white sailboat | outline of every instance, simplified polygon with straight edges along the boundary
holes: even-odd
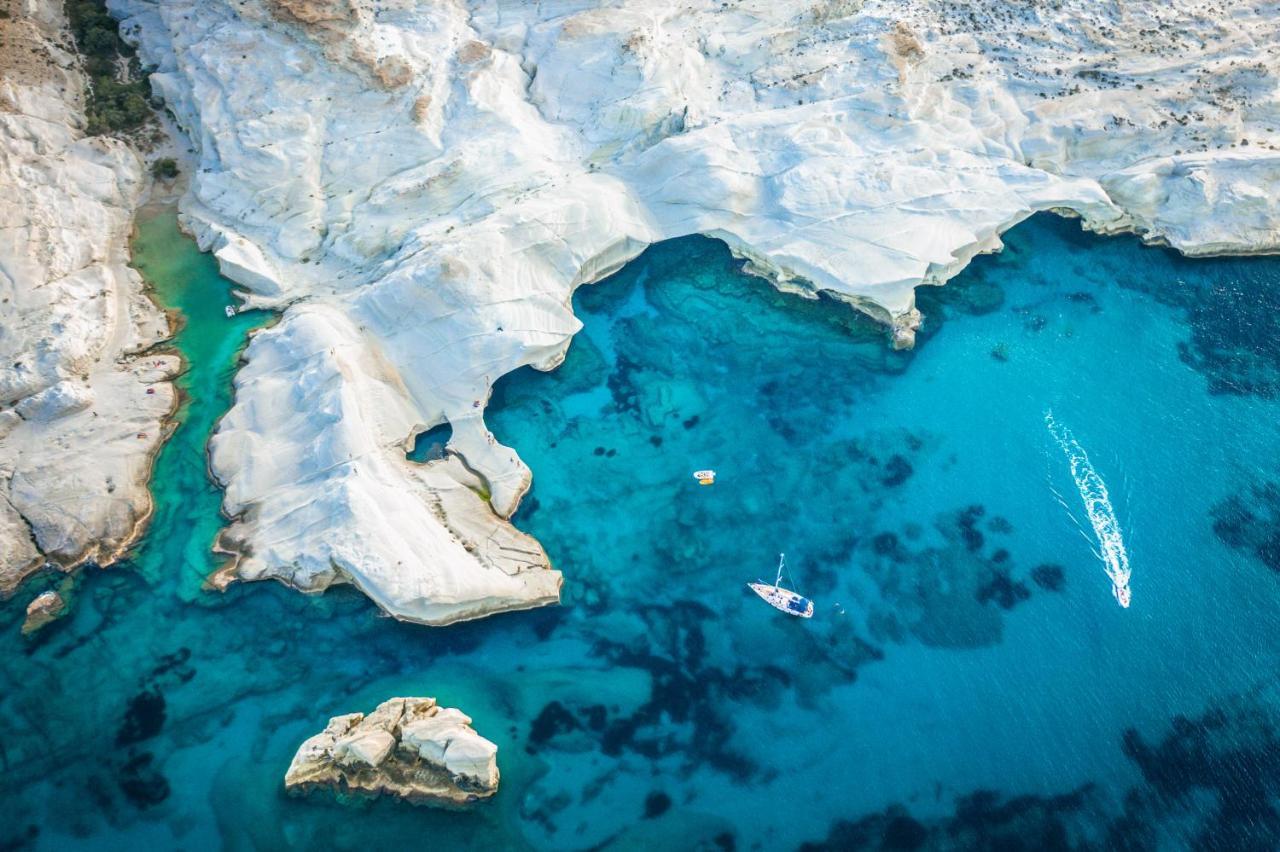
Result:
[[[781,553],[774,585],[770,585],[760,581],[747,584],[754,592],[776,609],[793,616],[804,618],[812,618],[814,607],[813,602],[798,593],[780,586],[783,573],[785,569],[785,555]]]

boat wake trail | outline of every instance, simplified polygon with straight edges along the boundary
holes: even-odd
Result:
[[[1072,477],[1081,497],[1097,543],[1096,553],[1113,585],[1113,594],[1120,605],[1127,608],[1131,600],[1129,559],[1118,520],[1105,483],[1093,467],[1086,452],[1069,430],[1054,419],[1052,411],[1045,413],[1045,422],[1051,435],[1067,457]]]

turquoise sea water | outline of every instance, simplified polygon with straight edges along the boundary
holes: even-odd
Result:
[[[824,843],[833,848],[1274,848],[1280,840],[1280,689],[1276,682],[1280,555],[1280,259],[1190,260],[1125,239],[1092,238],[1072,222],[1041,216],[1012,231],[1004,254],[980,259],[949,286],[920,292],[927,323],[914,353],[890,352],[881,331],[840,304],[785,296],[739,271],[722,244],[699,238],[664,243],[575,299],[584,328],[557,372],[522,371],[499,382],[488,417],[495,434],[522,453],[536,479],[514,522],[540,539],[566,578],[564,606],[436,630],[394,623],[349,590],[310,599],[270,583],[202,593],[219,500],[205,476],[204,443],[228,400],[236,353],[261,315],[225,320],[228,285],[164,215],[143,225],[135,251],[163,301],[189,318],[176,343],[192,365],[183,381],[192,401],[156,468],[157,519],[132,562],[80,575],[72,614],[30,641],[17,635],[22,608],[40,583],[0,606],[0,714],[0,848],[589,848],[783,849]],[[284,796],[280,782],[295,747],[334,714],[367,708],[393,694],[430,695],[465,710],[498,746],[503,788],[494,801],[467,813]],[[1131,609],[1119,608],[1092,545],[1065,458],[1044,426],[1046,409],[1073,432],[1108,485],[1133,564]],[[810,622],[777,614],[744,587],[770,574],[785,549],[796,587],[817,602]],[[700,488],[690,473],[715,467],[717,484]]]

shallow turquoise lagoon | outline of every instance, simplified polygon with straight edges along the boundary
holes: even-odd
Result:
[[[189,318],[176,343],[190,361],[182,423],[156,466],[157,518],[132,563],[80,575],[73,613],[31,642],[17,636],[22,607],[46,577],[3,606],[0,848],[600,848],[776,849],[825,844],[833,848],[1271,848],[1280,843],[1280,633],[1280,260],[1190,260],[1125,239],[1093,238],[1069,221],[1040,216],[1011,232],[1005,253],[981,259],[947,287],[920,291],[926,323],[914,353],[890,352],[882,331],[837,302],[787,297],[741,272],[720,243],[700,238],[665,243],[575,299],[584,328],[557,372],[520,371],[498,383],[488,417],[494,432],[528,461],[536,479],[514,522],[540,539],[566,577],[564,606],[436,630],[394,623],[352,591],[310,599],[270,583],[202,593],[219,498],[205,476],[204,441],[227,404],[236,354],[261,315],[225,320],[228,285],[163,216],[143,225],[136,252],[162,299]],[[294,748],[333,714],[368,708],[392,694],[427,694],[464,709],[498,746],[503,786],[496,800],[468,813],[285,797],[279,784]],[[1116,605],[1064,456],[1044,425],[1047,410],[1074,433],[1107,483],[1132,562],[1132,607]],[[747,591],[745,582],[769,577],[784,550],[797,588],[817,602],[811,622],[781,616]],[[716,485],[699,487],[691,471],[716,469]]]

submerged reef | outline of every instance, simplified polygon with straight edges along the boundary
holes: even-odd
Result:
[[[1074,850],[1091,849],[1150,850],[1180,848],[1211,850],[1271,850],[1280,836],[1280,736],[1274,723],[1280,685],[1271,680],[1249,692],[1222,700],[1197,717],[1178,716],[1170,720],[1167,733],[1152,743],[1132,728],[1123,733],[1121,747],[1125,756],[1137,767],[1144,782],[1114,800],[1091,783],[1061,795],[1006,797],[996,791],[982,790],[957,797],[952,815],[940,818],[919,818],[901,804],[855,819],[836,820],[825,839],[802,844],[801,850],[939,850],[959,848],[1025,850]]]
[[[911,637],[933,647],[971,648],[998,644],[1002,635],[1001,610],[1009,610],[1031,598],[1031,588],[1017,575],[1010,551],[999,544],[999,539],[1013,533],[1012,523],[999,515],[986,520],[986,507],[976,504],[938,515],[933,524],[934,536],[926,540],[924,529],[912,528],[899,533],[886,530],[873,535],[866,544],[866,571],[879,587],[880,601],[870,607],[868,618],[876,640],[902,642]],[[1038,586],[1055,578],[1042,576]]]
[[[1096,807],[1096,791],[1087,786],[1073,792],[1052,796],[1019,796],[1007,798],[994,791],[976,791],[957,800],[953,815],[938,819],[916,819],[904,806],[894,805],[881,812],[852,820],[837,820],[824,840],[801,843],[800,852],[852,852],[856,850],[879,850],[883,852],[907,852],[960,849],[1004,850],[1008,852],[1064,852],[1091,847],[1089,826],[1081,814],[1092,805]]]
[[[1213,529],[1218,538],[1230,549],[1248,553],[1272,571],[1280,573],[1280,483],[1272,481],[1255,481],[1248,484],[1238,493],[1226,497],[1213,506],[1212,513]]]
[[[291,792],[305,793],[322,787],[342,794],[389,795],[415,803],[460,806],[493,796],[498,787],[497,747],[470,728],[471,719],[457,709],[440,707],[433,698],[394,698],[380,704],[373,712],[349,714],[332,718],[324,731],[301,744],[286,773],[284,785]]]

